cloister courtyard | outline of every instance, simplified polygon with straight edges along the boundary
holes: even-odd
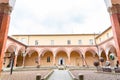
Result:
[[[15,2],[15,0],[0,0],[0,80],[120,80],[120,27],[120,0],[105,0],[106,7],[110,17],[111,23],[111,25],[106,29],[102,32],[98,33],[94,33],[68,34],[17,34],[8,36],[8,32],[10,21],[10,15],[13,9]],[[73,23],[77,23],[79,24],[78,20],[78,16],[75,16],[75,19],[71,18],[71,16],[69,21],[73,21]],[[50,27],[57,25],[53,25],[55,23],[52,23],[50,18],[50,22],[46,20],[47,24],[41,20],[42,22],[48,26],[49,23],[53,26]],[[49,31],[47,26],[44,31]],[[24,19],[25,23],[29,23],[33,21],[27,22]],[[35,27],[36,25],[37,24],[33,24],[31,25]],[[39,31],[40,32],[42,31],[42,27]],[[32,26],[30,25],[25,26],[27,27]],[[56,24],[60,24],[62,22],[60,22]],[[62,25],[58,25],[59,28],[60,27]],[[22,22],[23,21],[21,20],[18,22]],[[90,23],[91,18],[90,20],[88,20]],[[100,26],[96,26],[94,27],[98,27]],[[86,31],[87,33],[87,29],[85,29]],[[70,13],[69,11],[67,14]],[[62,19],[62,16],[61,18],[58,19]],[[32,19],[34,19],[33,16]],[[53,18],[56,16],[52,17]],[[69,26],[71,25],[70,23]]]

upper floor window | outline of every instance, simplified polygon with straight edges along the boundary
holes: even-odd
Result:
[[[18,38],[14,38],[17,40],[18,40]]]
[[[38,45],[39,44],[37,39],[36,41],[35,39],[35,45]]]
[[[107,33],[107,38],[109,38],[109,33]]]
[[[21,42],[24,43],[28,42],[27,41],[26,38],[21,38]]]
[[[99,38],[99,42],[101,42],[101,38]]]
[[[67,40],[67,44],[71,44],[71,40]]]
[[[51,45],[54,45],[54,40],[51,40]]]
[[[78,40],[78,44],[81,45],[82,44],[82,40]]]
[[[89,44],[92,45],[93,45],[93,39],[89,39]]]

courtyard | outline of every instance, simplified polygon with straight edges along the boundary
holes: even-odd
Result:
[[[73,0],[41,0],[35,1],[31,0],[0,0],[0,58],[0,80],[120,80],[120,70],[119,66],[120,60],[120,20],[120,0],[89,0]],[[11,14],[13,7],[15,12],[12,16]],[[14,4],[17,5],[14,9]],[[22,1],[18,3],[17,1]],[[10,30],[8,29],[10,25]],[[11,23],[10,21],[11,18]]]
[[[2,72],[1,75],[1,80],[36,80],[36,76],[39,75],[41,75],[41,80],[79,80],[78,77],[79,73],[80,74],[84,76],[84,80],[120,80],[120,75],[119,73],[109,72],[97,72],[96,69],[89,69],[85,68],[87,69],[80,69],[74,70],[76,69],[71,70],[73,69],[70,70],[66,69],[67,70],[52,69],[45,69],[47,70],[43,69],[36,69],[32,70],[34,69],[29,70],[31,69],[27,70],[19,70],[13,71],[13,73],[11,76],[10,73],[9,71]]]

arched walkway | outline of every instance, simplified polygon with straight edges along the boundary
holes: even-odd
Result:
[[[105,51],[104,50],[101,52],[101,56],[100,57],[104,58],[104,62],[101,64],[104,66],[107,59]]]
[[[75,51],[72,51],[70,55],[70,61],[72,62],[70,62],[72,66],[82,66],[82,60],[79,53]]]
[[[38,53],[36,51],[32,51],[32,53],[28,53],[25,57],[25,61],[24,66],[37,66],[37,63],[35,61],[37,57],[38,59]]]
[[[89,51],[88,50],[85,54],[85,59],[88,66],[95,66],[93,65],[94,61],[98,60],[99,57],[98,56],[96,53],[93,53]]]
[[[10,45],[7,49],[4,55],[4,63],[3,64],[6,69],[6,67],[9,68],[10,66],[10,58],[12,54],[16,54],[13,52],[15,52],[16,46],[12,45]]]
[[[17,57],[17,62],[16,67],[22,66],[23,64],[23,55],[22,50],[19,50]]]
[[[53,53],[50,51],[46,51],[45,53],[41,53],[43,54],[39,57],[41,57],[40,60],[41,58],[40,62],[41,66],[52,66],[53,64]]]
[[[4,63],[3,63],[5,68],[9,68],[10,66],[10,58],[4,58]],[[10,57],[11,53],[10,52],[6,52],[5,55],[5,57]]]
[[[114,46],[110,46],[108,54],[109,61],[111,62],[111,66],[115,66],[116,62],[118,59],[116,50]],[[115,58],[116,59],[112,60],[110,58],[110,54],[114,54]]]
[[[56,55],[55,60],[57,65],[67,65],[68,63],[68,58],[67,53],[63,51],[59,51]]]

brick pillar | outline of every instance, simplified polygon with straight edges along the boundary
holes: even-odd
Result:
[[[70,55],[68,55],[68,65],[71,65]]]
[[[53,55],[53,66],[57,65],[56,64],[55,57],[57,56]]]
[[[116,47],[117,54],[119,62],[120,62],[120,4],[113,4],[112,8],[109,8],[108,11],[109,11],[111,20],[113,33],[114,37],[113,35],[115,43]]]
[[[15,55],[14,62],[14,67],[16,67],[17,63],[17,55]]]
[[[0,3],[0,72],[2,68],[3,58],[5,47],[6,45],[7,37],[9,26],[10,19],[11,7],[8,7],[10,6],[6,3]]]
[[[40,67],[41,63],[41,59],[39,55],[38,57],[38,64]]]
[[[23,56],[23,61],[22,65],[24,68],[25,64],[25,56]]]

